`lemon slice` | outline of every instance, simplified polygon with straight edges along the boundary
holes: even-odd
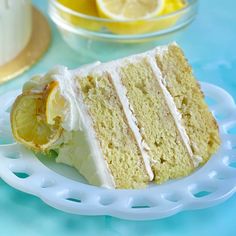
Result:
[[[157,16],[163,10],[164,6],[165,0],[112,0],[95,0],[97,1],[97,5],[100,15],[103,17],[109,18],[117,20],[134,20],[146,18],[149,18]]]
[[[58,140],[62,133],[62,129],[58,121],[53,125],[49,125],[45,120],[44,106],[43,95],[39,93],[31,93],[33,94],[27,93],[29,94],[23,94],[17,97],[16,101],[14,103],[11,113],[11,125],[13,134],[16,140],[21,143],[27,147],[36,151],[46,151],[50,147]]]
[[[46,118],[46,122],[51,125],[53,125],[56,123],[57,119],[63,119],[64,113],[63,115],[63,111],[65,111],[66,103],[65,99],[61,96],[60,92],[59,85],[58,81],[51,81],[47,86],[44,93],[44,97],[46,106],[45,111]]]

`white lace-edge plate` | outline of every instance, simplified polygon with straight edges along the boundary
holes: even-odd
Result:
[[[14,143],[11,134],[9,122],[9,112],[11,105],[19,91],[13,91],[0,96],[0,177],[6,182],[13,187],[20,190],[39,197],[46,203],[51,206],[66,212],[82,215],[108,215],[124,219],[137,220],[143,220],[158,219],[170,216],[182,211],[209,207],[222,202],[230,197],[236,191],[236,106],[232,97],[224,90],[216,86],[206,83],[200,83],[203,90],[211,110],[217,119],[220,130],[222,144],[217,154],[213,156],[207,164],[200,168],[191,175],[185,178],[173,181],[160,185],[150,185],[147,189],[139,190],[111,190],[89,185],[82,179],[74,169],[57,164],[53,161],[41,161],[30,151],[18,144]]]

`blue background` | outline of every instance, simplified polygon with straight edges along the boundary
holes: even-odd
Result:
[[[162,235],[160,236],[179,235],[218,235],[231,236],[236,235],[236,195],[221,205],[207,209],[180,213],[172,217],[160,220],[139,222],[122,220],[106,216],[91,217],[87,216],[77,216],[64,213],[45,205],[42,201],[37,198],[18,191],[10,187],[0,179],[0,236],[8,235],[12,236],[19,235],[41,236],[54,235],[105,235],[130,235]],[[229,92],[236,98],[236,0],[230,0],[224,1],[218,0],[202,0],[200,3],[200,9],[199,14],[196,20],[180,37],[177,42],[182,46],[194,69],[198,79],[202,81],[206,81],[221,86]],[[20,88],[24,82],[37,73],[45,72],[56,64],[63,64],[74,68],[87,61],[80,57],[62,41],[55,27],[50,22],[53,33],[53,39],[52,44],[46,55],[33,67],[23,75],[12,81],[0,86],[0,94],[6,91]],[[34,0],[34,4],[46,14],[47,10],[47,5],[46,1],[38,1]]]

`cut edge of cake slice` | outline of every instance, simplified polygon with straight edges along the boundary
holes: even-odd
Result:
[[[94,68],[88,71],[81,71],[76,78],[77,97],[81,96],[80,105],[87,108],[83,110],[83,114],[87,114],[91,120],[91,126],[85,131],[89,133],[93,132],[99,144],[99,148],[103,154],[103,157],[107,166],[113,178],[115,187],[120,188],[138,188],[145,187],[153,178],[153,174],[149,162],[149,158],[146,151],[140,146],[141,137],[134,122],[127,112],[124,102],[118,94],[110,75],[106,70],[101,70],[100,65],[97,70]]]
[[[179,178],[188,175],[200,165],[204,164],[218,148],[220,143],[219,132],[215,119],[209,110],[205,102],[199,85],[192,73],[191,69],[178,45],[174,43],[167,46],[158,47],[153,50],[140,54],[131,56],[126,58],[102,64],[92,69],[94,74],[107,72],[116,90],[123,107],[125,108],[126,116],[131,119],[136,130],[137,138],[141,149],[145,151],[146,157],[155,175],[155,182],[160,183],[164,182],[170,179]],[[196,146],[193,135],[191,136],[183,111],[178,105],[177,97],[170,89],[171,85],[171,81],[167,79],[165,73],[174,72],[183,65],[186,70],[190,72],[187,77],[183,73],[183,78],[179,75],[182,84],[188,84],[192,83],[193,90],[201,94],[195,104],[202,104],[199,108],[202,116],[208,119],[207,128],[197,138],[205,142],[201,135],[209,136],[211,137],[201,152],[196,151]],[[150,119],[149,112],[142,109],[139,115],[135,103],[138,99],[140,104],[146,106],[148,105],[143,103],[153,99],[149,109],[151,111],[153,105],[163,98],[164,102],[160,108],[163,109],[163,114],[154,111],[155,115],[155,119]],[[173,61],[180,59],[183,64],[176,68],[170,66],[163,69],[158,63],[158,57],[161,61],[171,50],[174,56],[176,52],[180,56],[171,60]],[[148,120],[151,124],[158,120],[155,125],[158,126],[158,122],[166,128],[161,137],[155,137],[156,127],[151,127],[150,131],[154,130],[150,136],[145,134],[145,129],[148,128],[146,124]],[[133,94],[133,102],[131,98],[131,93],[135,90],[132,84],[136,77],[137,87],[143,93],[142,98]],[[199,118],[194,122],[190,123],[190,127],[195,127],[191,130],[194,134],[194,128],[198,129],[205,121]],[[150,92],[142,86],[145,84],[139,84],[144,74],[143,82],[145,82],[146,78],[151,77],[149,85]],[[131,72],[130,81],[124,81],[127,76],[126,70],[130,70],[132,66],[137,68]],[[152,89],[153,97],[148,96]],[[192,113],[195,114],[199,113],[199,110]],[[173,53],[173,48],[178,51]],[[145,101],[145,95],[149,100]],[[160,132],[163,127],[159,127]],[[210,145],[211,152],[208,151]],[[158,95],[154,95],[159,91]],[[155,107],[159,107],[157,103]],[[168,133],[168,138],[165,137]]]

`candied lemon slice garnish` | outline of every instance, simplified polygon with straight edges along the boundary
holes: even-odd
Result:
[[[62,131],[60,124],[60,120],[56,121],[54,125],[49,125],[46,121],[45,116],[43,96],[41,93],[35,94],[37,93],[26,93],[28,94],[23,94],[17,97],[17,98],[13,105],[11,112],[11,125],[13,134],[16,140],[21,143],[27,147],[36,151],[45,151],[51,146],[60,138]]]

